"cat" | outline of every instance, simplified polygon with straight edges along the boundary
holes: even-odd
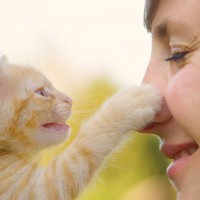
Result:
[[[37,159],[31,159],[38,153],[49,146],[57,144],[67,139],[70,129],[66,122],[70,115],[72,107],[72,101],[70,97],[54,88],[50,81],[40,72],[33,68],[15,65],[5,61],[0,64],[0,149],[0,200],[68,200],[75,199],[89,181],[100,167],[105,158],[119,146],[125,138],[130,137],[129,130],[140,130],[153,121],[155,114],[159,111],[161,103],[161,98],[157,91],[149,86],[133,86],[117,93],[106,101],[99,110],[99,111],[83,123],[77,136],[67,149],[51,161],[48,166],[40,166]]]

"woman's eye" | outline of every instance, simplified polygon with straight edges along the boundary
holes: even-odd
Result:
[[[37,89],[35,92],[36,94],[46,97],[47,95],[44,89]]]
[[[184,58],[187,53],[188,52],[181,52],[173,54],[173,56],[166,59],[164,60],[169,61],[175,61],[175,62]]]

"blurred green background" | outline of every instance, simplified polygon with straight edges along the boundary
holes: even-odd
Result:
[[[79,200],[148,200],[175,200],[175,192],[168,180],[166,174],[166,169],[169,163],[169,161],[164,158],[159,151],[159,140],[154,136],[144,135],[137,133],[133,133],[132,140],[119,151],[115,153],[104,163],[101,172],[94,179],[84,191],[78,199]],[[69,122],[69,123],[72,128],[72,134],[70,140],[65,144],[60,147],[54,148],[50,151],[45,152],[43,159],[46,161],[62,151],[66,148],[70,142],[72,142],[77,133],[81,123],[86,119],[94,112],[98,109],[102,102],[116,91],[117,87],[113,86],[108,80],[101,78],[94,80],[83,90],[79,91],[74,96],[73,114]]]

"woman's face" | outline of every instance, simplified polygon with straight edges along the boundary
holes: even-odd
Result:
[[[178,200],[190,200],[199,198],[200,194],[200,110],[200,10],[200,0],[161,0],[152,24],[152,53],[148,68],[144,77],[143,82],[155,86],[162,94],[164,103],[161,111],[157,116],[153,125],[143,132],[147,132],[157,134],[161,140],[161,150],[165,156],[172,159],[172,164],[168,167],[167,172],[169,177],[175,185],[178,191]]]

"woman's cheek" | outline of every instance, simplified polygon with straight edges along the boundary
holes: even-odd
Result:
[[[184,70],[180,71],[172,77],[168,83],[165,93],[165,95],[166,101],[170,110],[172,114],[175,119],[181,122],[183,122],[187,119],[186,114],[188,115],[188,109],[191,109],[192,103],[192,101],[190,97],[192,92],[191,89],[191,84],[187,77],[187,71],[183,69]]]
[[[197,119],[200,121],[200,113],[197,108],[200,108],[200,76],[192,66],[187,66],[179,71],[174,77],[170,80],[166,89],[166,101],[174,119],[184,127],[191,130],[191,126],[196,127],[198,123],[196,125]],[[199,131],[200,129],[200,124],[199,126]]]

